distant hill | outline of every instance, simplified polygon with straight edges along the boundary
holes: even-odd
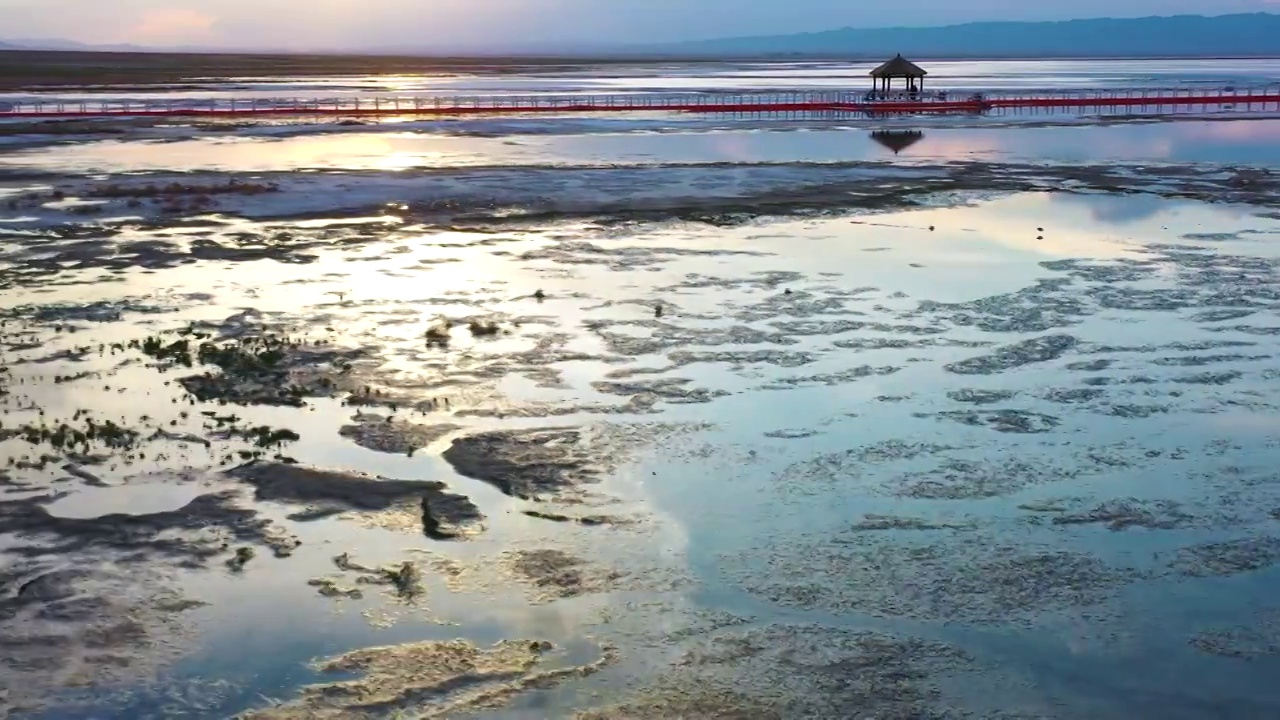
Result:
[[[144,51],[143,47],[126,44],[109,44],[95,45],[70,40],[52,39],[7,39],[0,41],[0,49],[7,50],[31,50],[81,52],[135,52]]]
[[[1263,13],[1210,16],[1188,15],[1126,19],[1094,19],[1053,22],[982,22],[940,27],[849,28],[813,33],[719,39],[634,48],[636,52],[690,55],[795,55],[888,57],[898,53],[913,57],[1121,57],[1280,56],[1280,15]]]
[[[540,42],[388,47],[268,48],[230,50],[211,46],[149,47],[122,44],[96,45],[57,39],[0,39],[0,51],[23,50],[150,53],[259,53],[327,55],[398,55],[424,57],[489,57],[628,58],[657,57],[689,59],[725,57],[825,57],[883,59],[899,52],[913,58],[946,57],[1228,57],[1261,56],[1280,57],[1280,14],[1253,13],[1213,16],[1187,15],[1125,19],[1092,19],[1051,22],[983,22],[937,27],[848,28],[819,32],[769,36],[728,38],[663,44],[573,44]]]

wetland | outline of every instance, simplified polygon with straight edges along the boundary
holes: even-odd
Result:
[[[12,718],[1061,718],[1257,718],[1280,714],[1280,604],[1280,415],[1280,170],[1274,118],[924,120],[898,154],[872,138],[875,122],[836,118],[577,118],[417,120],[363,127],[274,122],[207,127],[171,121],[64,127],[0,122],[0,639],[0,708]],[[631,68],[507,68],[495,75],[450,73],[452,86],[711,83],[759,69],[687,66],[663,75]],[[772,83],[827,83],[827,68],[784,63]],[[219,92],[244,92],[244,77],[199,80]],[[139,93],[131,79],[121,88],[66,86],[66,91]],[[317,75],[335,86],[365,83],[369,76]],[[317,77],[278,77],[272,88],[318,83]],[[1046,62],[1036,80],[1051,84],[1064,70]]]

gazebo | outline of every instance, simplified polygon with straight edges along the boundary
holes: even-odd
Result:
[[[909,91],[922,91],[924,78],[928,73],[899,54],[870,72],[875,89],[887,92],[891,89],[892,80],[896,78],[906,79]]]

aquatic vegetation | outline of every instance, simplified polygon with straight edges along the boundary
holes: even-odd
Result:
[[[480,319],[473,319],[468,322],[468,329],[473,336],[478,338],[485,337],[492,337],[501,333],[502,329],[496,321]]]
[[[330,578],[316,578],[308,581],[308,585],[315,587],[320,594],[327,597],[354,599],[363,599],[363,592],[358,588],[346,588],[339,585],[337,580]]]
[[[395,588],[398,595],[404,598],[410,598],[421,594],[423,589],[421,572],[413,562],[405,562],[397,567],[384,568],[380,571]]]
[[[1065,513],[1052,518],[1052,525],[1071,525],[1102,524],[1114,531],[1122,531],[1130,528],[1139,527],[1150,529],[1173,529],[1184,526],[1194,521],[1194,517],[1182,511],[1178,503],[1166,501],[1144,502],[1136,500],[1114,500],[1102,504],[1088,511],[1079,513]]]
[[[0,572],[0,586],[13,589],[0,605],[0,643],[5,647],[6,661],[0,673],[4,680],[0,700],[0,711],[15,715],[41,714],[51,709],[54,694],[92,682],[102,689],[125,687],[161,672],[191,649],[184,641],[185,613],[204,604],[167,589],[160,574],[136,567],[125,573],[120,568],[100,565],[69,567],[62,559],[23,559],[7,564]],[[149,590],[138,591],[141,582],[151,586]]]
[[[87,197],[102,198],[129,198],[133,199],[146,198],[159,199],[188,196],[205,197],[216,195],[255,195],[280,192],[280,187],[273,183],[259,183],[247,182],[233,177],[222,183],[206,183],[202,184],[174,182],[162,185],[152,184],[139,185],[113,184],[92,186],[85,193]]]
[[[917,499],[950,500],[983,499],[1010,495],[1031,486],[1064,481],[1083,475],[1092,470],[1072,461],[1050,461],[1043,458],[1006,458],[999,461],[951,459],[938,463],[933,469],[904,473],[886,484],[886,489],[897,496]]]
[[[937,417],[949,419],[968,425],[979,427],[984,426],[1001,433],[1032,434],[1048,433],[1054,430],[1061,422],[1059,418],[1041,413],[1022,410],[997,410],[984,412],[974,411],[952,411],[939,413]]]
[[[333,558],[335,564],[341,571],[360,573],[355,582],[359,585],[384,585],[391,586],[396,597],[403,600],[412,600],[425,593],[422,571],[414,562],[408,561],[376,568],[365,566],[355,562],[347,552]],[[309,582],[314,586],[321,587],[332,586],[332,582],[322,578]]]
[[[196,399],[202,401],[226,401],[248,404],[302,406],[306,397],[330,396],[338,389],[336,380],[360,353],[356,351],[344,351],[322,346],[317,341],[272,334],[240,336],[218,340],[210,339],[208,334],[191,327],[178,332],[179,339],[170,341],[160,336],[152,336],[140,341],[133,341],[128,345],[166,366],[194,367],[212,366],[220,370],[182,378],[179,382]]]
[[[1240,371],[1228,371],[1224,372],[1206,372],[1171,378],[1172,382],[1189,385],[1226,385],[1231,383],[1244,377],[1244,373]]]
[[[297,441],[301,438],[296,432],[286,429],[274,429],[269,426],[259,426],[254,428],[229,430],[223,431],[232,436],[238,436],[253,441],[254,445],[261,448],[267,448],[278,447],[288,443]]]
[[[420,502],[423,531],[426,536],[434,540],[456,540],[481,531],[483,527],[480,523],[484,518],[467,497],[448,493],[423,494]]]
[[[128,133],[131,129],[131,123],[118,121],[97,119],[38,119],[30,121],[6,123],[0,130],[0,136],[13,135],[29,135],[33,134],[62,136],[99,135],[119,135]]]
[[[530,499],[541,493],[552,493],[586,483],[596,482],[607,461],[590,453],[586,433],[575,428],[552,428],[532,431],[502,431],[468,435],[456,438],[442,456],[459,474],[490,483],[509,495]]]
[[[292,534],[276,528],[270,528],[263,534],[262,543],[271,549],[276,558],[284,559],[292,556],[297,549],[302,546],[302,541]]]
[[[1130,419],[1148,418],[1168,413],[1171,409],[1169,405],[1159,404],[1137,404],[1119,403],[1106,406],[1100,412],[1116,417]]]
[[[984,405],[995,404],[1008,401],[1016,397],[1018,393],[1010,391],[965,389],[947,392],[947,397],[953,401],[978,405]]]
[[[1023,511],[1042,514],[1050,514],[1065,513],[1069,512],[1069,507],[1062,502],[1049,501],[1043,502],[1031,502],[1019,504],[1017,508]]]
[[[1105,396],[1105,391],[1094,388],[1073,388],[1071,389],[1053,389],[1045,393],[1044,399],[1053,402],[1063,404],[1074,404],[1091,402]]]
[[[1171,564],[1172,569],[1184,575],[1195,577],[1230,576],[1268,568],[1280,562],[1280,538],[1261,536],[1217,543],[1208,543],[1182,549]]]
[[[729,392],[697,387],[687,387],[692,380],[687,378],[670,377],[650,380],[637,380],[629,382],[603,381],[595,381],[590,385],[600,393],[645,399],[647,405],[660,400],[675,404],[699,404],[712,402],[718,398],[727,396]]]
[[[858,380],[872,377],[893,375],[901,371],[902,367],[888,366],[876,367],[865,365],[848,370],[805,376],[780,378],[760,387],[765,390],[784,390],[799,387],[820,385],[835,386],[846,384]]]
[[[252,560],[256,555],[255,550],[251,547],[245,547],[237,548],[233,557],[226,562],[227,566],[233,571],[238,572],[243,570],[246,564]]]
[[[740,578],[751,591],[782,605],[804,608],[865,613],[877,616],[985,624],[1031,623],[1043,615],[1105,603],[1119,588],[1145,577],[1138,570],[1110,565],[1091,555],[1067,551],[997,545],[969,534],[930,544],[897,541],[884,533],[854,532],[848,535],[787,548],[777,547],[767,555],[768,572],[756,572]],[[859,583],[846,582],[849,577],[860,577]],[[736,562],[753,562],[748,557]]]
[[[667,354],[667,360],[675,367],[704,363],[724,363],[738,368],[758,364],[789,368],[801,367],[816,362],[820,356],[814,352],[770,350],[736,351],[727,350],[713,351],[676,350]],[[611,379],[620,379],[632,376],[636,371],[629,369],[620,369],[609,373],[607,377]]]
[[[428,347],[447,348],[450,342],[452,325],[449,321],[443,321],[430,326],[425,333],[425,337]]]
[[[176,340],[166,345],[159,336],[150,336],[136,346],[145,354],[160,361],[172,361],[187,367],[193,367],[193,358],[191,352],[191,341],[185,338]]]
[[[1263,659],[1280,655],[1280,613],[1273,609],[1255,614],[1248,625],[1208,630],[1198,633],[1189,640],[1190,645],[1201,652],[1215,656],[1248,660]]]
[[[339,435],[350,439],[359,446],[379,452],[409,456],[462,429],[461,426],[450,424],[425,425],[392,416],[385,416],[369,413],[361,413],[353,418],[353,422],[340,428]]]
[[[349,552],[344,552],[332,558],[334,565],[339,569],[345,571],[358,572],[370,574],[375,574],[379,571],[375,568],[367,567],[357,563],[353,560]]]
[[[400,510],[412,511],[424,522],[424,530],[430,528],[439,535],[452,537],[480,531],[484,517],[467,497],[447,492],[444,482],[394,480],[335,470],[323,470],[300,465],[255,461],[227,472],[227,476],[246,483],[254,488],[256,499],[302,505],[306,508],[293,518],[298,521],[313,520],[345,512],[378,513]]]
[[[13,590],[0,603],[0,640],[9,658],[0,672],[7,695],[0,703],[36,712],[54,702],[67,687],[93,686],[100,694],[151,681],[165,667],[193,650],[184,615],[205,604],[178,592],[172,587],[174,570],[197,571],[230,552],[233,543],[242,543],[226,564],[235,571],[251,560],[254,545],[265,546],[279,528],[253,510],[241,506],[235,493],[209,493],[174,510],[144,514],[111,514],[81,518],[56,516],[49,507],[67,493],[25,494],[25,498],[0,500],[0,527],[7,544],[0,585]]]
[[[685,651],[675,666],[647,687],[620,701],[575,715],[576,720],[645,720],[649,718],[748,718],[768,720],[802,717],[952,718],[963,712],[983,717],[997,717],[979,708],[972,697],[961,698],[949,681],[973,681],[984,668],[958,648],[910,637],[838,629],[814,625],[771,625],[742,631],[698,637]],[[1017,692],[1006,692],[1000,700],[1005,710],[1018,704]]]
[[[896,530],[901,531],[923,531],[963,529],[973,527],[973,523],[962,523],[932,522],[918,518],[869,514],[864,516],[862,520],[850,526],[850,530],[857,532],[870,532]]]
[[[572,516],[549,512],[534,510],[526,510],[521,513],[532,518],[559,523],[574,523],[585,526],[616,525],[625,523],[625,521],[614,517],[598,515]]]
[[[138,446],[141,436],[139,431],[124,427],[111,420],[96,421],[92,416],[87,416],[75,426],[65,422],[55,425],[27,423],[10,429],[0,422],[0,439],[19,438],[31,445],[47,445],[58,450],[73,451],[78,448],[81,453],[89,454],[95,449],[132,450]],[[10,465],[15,460],[11,456]]]
[[[444,718],[474,710],[501,708],[516,700],[523,693],[557,686],[567,681],[593,675],[617,660],[612,648],[602,648],[596,661],[578,666],[555,666],[548,659],[556,647],[544,640],[506,640],[486,649],[458,639],[444,642],[436,641],[359,650],[315,663],[315,670],[327,674],[355,675],[354,679],[303,687],[301,698],[295,702],[246,713],[242,720],[283,720],[291,718],[383,718],[396,711],[413,712],[415,717]]]
[[[1070,335],[1052,335],[1025,341],[1001,348],[994,353],[947,365],[946,369],[953,373],[965,375],[990,375],[1038,363],[1042,363],[1061,358],[1079,344],[1079,339]]]
[[[560,599],[609,591],[618,587],[620,581],[627,577],[626,573],[619,570],[598,567],[581,558],[557,549],[539,549],[535,550],[514,550],[505,554],[504,561],[515,576],[529,582],[535,592],[534,601],[545,603]]]
[[[1100,372],[1108,369],[1114,365],[1116,361],[1112,359],[1099,359],[1095,360],[1069,363],[1064,367],[1069,370],[1081,372]]]
[[[47,549],[34,542],[24,553],[30,557],[95,550],[150,555],[193,567],[202,566],[205,561],[226,551],[230,540],[267,545],[266,537],[274,525],[269,521],[258,517],[256,511],[238,506],[233,493],[211,493],[197,498],[177,510],[141,515],[107,515],[95,518],[66,518],[52,515],[45,506],[56,497],[43,496],[0,503],[0,528],[13,533],[24,533],[35,539],[56,538],[60,543]]]

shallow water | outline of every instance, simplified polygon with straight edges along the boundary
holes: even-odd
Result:
[[[145,172],[172,169],[250,173],[307,170],[440,170],[470,168],[690,165],[695,164],[799,164],[891,161],[903,163],[952,161],[1082,163],[1102,157],[1119,162],[1152,163],[1221,163],[1266,166],[1280,165],[1280,120],[1260,119],[1236,122],[1194,121],[1079,127],[991,128],[866,131],[860,128],[825,129],[793,126],[789,132],[734,131],[691,132],[637,133],[582,134],[559,137],[513,134],[498,138],[454,137],[406,132],[346,133],[271,139],[245,137],[168,141],[107,141],[11,152],[0,159],[0,168],[83,173]]]
[[[501,132],[495,138],[357,131],[265,139],[252,127],[227,138],[155,142],[147,133],[4,154],[0,249],[0,499],[0,640],[11,660],[0,673],[0,704],[15,717],[474,717],[849,717],[1256,718],[1278,713],[1280,486],[1275,483],[1280,232],[1271,119],[1020,128],[927,128],[897,155],[862,127],[803,131]],[[1167,68],[1189,82],[1223,65]],[[1152,66],[1113,65],[1090,72],[1153,73]],[[759,74],[788,78],[801,69],[771,65]]]
[[[437,75],[380,75],[336,77],[198,78],[184,84],[182,89],[159,88],[149,92],[132,89],[118,97],[136,100],[205,97],[267,98],[280,97],[346,97],[372,92],[411,96],[501,94],[653,92],[786,90],[860,88],[869,86],[868,74],[879,62],[842,63],[803,61],[751,63],[638,63],[633,65],[506,68],[497,68],[491,73],[444,73]],[[1243,85],[1280,83],[1280,63],[1272,59],[1202,59],[1194,60],[971,60],[929,61],[928,88],[942,90],[1024,90]],[[37,98],[46,95],[72,100],[103,98],[102,87],[90,92],[18,93],[0,94],[0,100]]]

